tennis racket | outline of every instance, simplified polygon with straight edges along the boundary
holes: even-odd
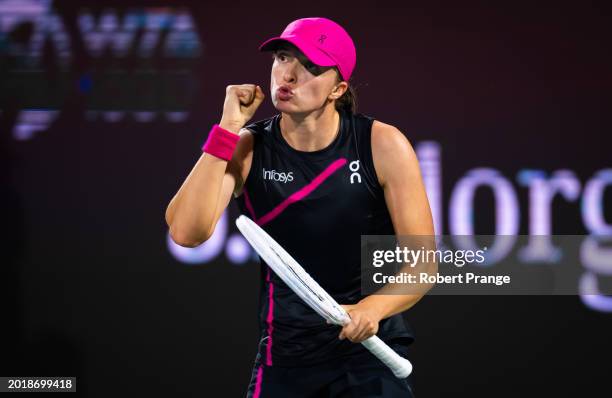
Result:
[[[261,257],[284,282],[303,300],[314,310],[325,319],[331,323],[342,326],[350,322],[350,318],[348,314],[280,245],[260,227],[247,217],[241,214],[236,221],[237,227],[251,245]],[[394,375],[399,378],[406,378],[412,371],[412,364],[406,359],[401,357],[377,336],[373,336],[360,343],[392,370]]]

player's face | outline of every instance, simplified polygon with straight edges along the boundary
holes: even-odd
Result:
[[[271,74],[271,98],[276,109],[282,112],[291,113],[307,113],[322,108],[330,101],[330,96],[337,85],[337,72],[331,67],[323,67],[313,64],[303,53],[293,46],[282,44],[273,54],[273,62]]]

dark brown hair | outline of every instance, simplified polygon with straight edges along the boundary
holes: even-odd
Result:
[[[357,98],[356,93],[352,85],[347,80],[348,87],[345,93],[339,98],[335,102],[335,107],[338,111],[342,110],[348,113],[356,113],[357,109]],[[334,67],[337,73],[337,84],[343,80],[337,68],[338,67]]]

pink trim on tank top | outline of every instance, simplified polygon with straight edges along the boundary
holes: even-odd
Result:
[[[343,158],[340,158],[331,163],[330,165],[305,186],[292,194],[269,212],[258,219],[256,216],[246,188],[242,188],[245,196],[245,204],[247,209],[256,223],[261,226],[265,225],[277,217],[291,204],[301,201],[311,193],[335,172],[347,163],[347,159]]]
[[[302,188],[292,194],[273,209],[259,219],[256,215],[246,187],[243,187],[245,205],[252,218],[258,225],[262,226],[273,220],[277,217],[290,205],[304,199],[335,172],[347,163],[347,159],[341,158],[333,162],[310,182]],[[272,347],[273,319],[274,299],[273,301],[274,285],[271,280],[270,269],[268,266],[266,280],[269,286],[269,291],[268,312],[266,320],[268,327],[268,341],[266,347],[266,355],[265,362],[267,366],[272,366]],[[258,370],[254,398],[258,398],[261,392],[261,387],[263,375],[263,365]]]
[[[253,398],[259,398],[261,393],[262,380],[263,376],[263,367],[261,364],[260,366],[257,373],[255,389],[254,393]]]
[[[268,266],[266,280],[269,285],[269,292],[268,313],[267,317],[268,329],[268,341],[266,345],[266,365],[272,366],[272,347],[273,339],[272,341],[273,325],[273,321],[274,317],[273,313],[274,307],[274,301],[273,297],[274,289],[274,285],[271,280],[270,269]]]

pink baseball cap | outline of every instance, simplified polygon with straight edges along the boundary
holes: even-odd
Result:
[[[267,40],[259,47],[260,52],[273,50],[279,41],[287,41],[296,46],[313,63],[320,66],[337,66],[340,73],[344,80],[349,80],[356,63],[356,51],[353,41],[347,32],[338,24],[327,18],[314,17],[298,19],[292,22],[285,28],[281,35]]]

